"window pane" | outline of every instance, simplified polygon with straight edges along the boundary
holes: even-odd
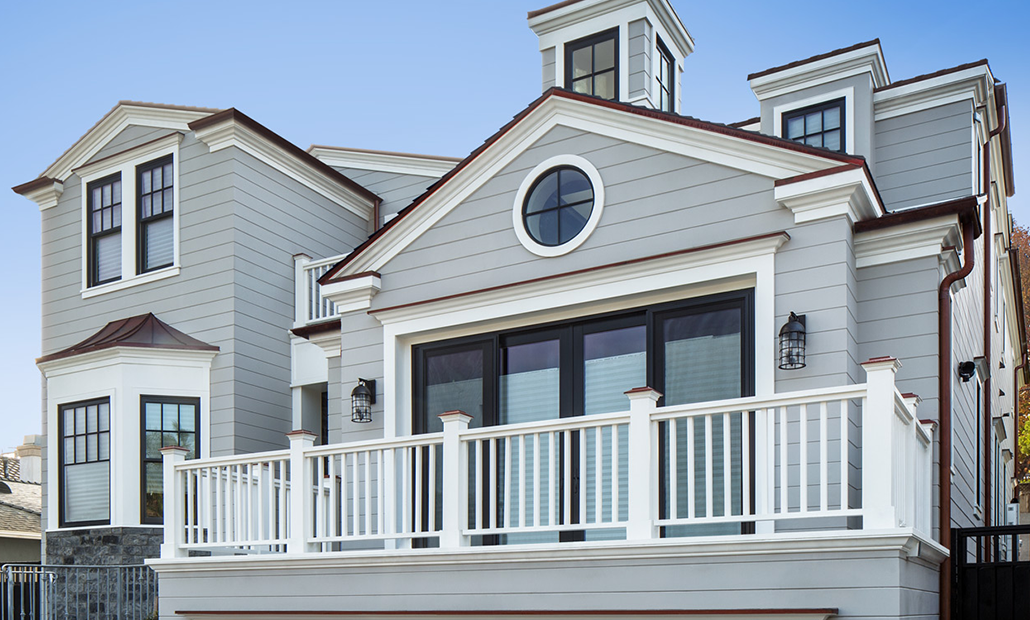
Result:
[[[121,203],[122,199],[121,192],[121,181],[119,180],[112,183],[112,194],[113,192],[112,201],[114,203]]]
[[[122,223],[122,215],[121,205],[117,204],[112,208],[113,218],[113,227],[120,227]]]
[[[162,448],[163,436],[161,432],[148,431],[145,435],[145,458],[152,459],[161,459],[162,457],[160,450]]]
[[[110,422],[110,404],[105,402],[98,405],[99,429],[101,431],[108,431]]]
[[[63,507],[65,520],[71,522],[100,521],[109,519],[109,494],[110,478],[108,461],[65,467],[63,483],[64,499]]]
[[[141,192],[145,194],[152,192],[151,175],[151,171],[147,170],[142,172],[140,176],[141,178]]]
[[[104,185],[102,188],[102,205],[105,207],[112,205],[112,185]]]
[[[460,410],[474,417],[469,426],[482,426],[484,391],[483,383],[484,353],[481,347],[469,350],[427,355],[425,365],[426,382],[425,395],[426,432],[437,432],[442,430],[442,424],[437,416],[442,413],[453,410]]]
[[[178,431],[178,405],[174,404],[163,404],[162,407],[163,414],[162,419],[162,428],[166,431]]]
[[[145,463],[145,488],[144,509],[145,517],[150,518],[161,518],[163,511],[163,476],[162,465],[159,463]]]
[[[144,260],[144,268],[149,270],[172,264],[174,259],[174,245],[173,241],[174,235],[173,219],[169,216],[146,224],[144,229],[146,253]]]
[[[555,340],[503,347],[501,351],[501,362],[499,423],[506,424],[559,418],[560,389],[559,378],[559,341]]]
[[[822,141],[822,135],[809,136],[805,141],[806,145],[819,147],[823,146]]]
[[[89,405],[86,409],[86,432],[91,433],[96,433],[98,430],[98,425],[97,412],[98,408],[97,405]]]
[[[823,146],[826,148],[837,151],[841,151],[840,138],[840,130],[832,130],[834,131],[829,131],[823,134]]]
[[[86,462],[86,439],[85,435],[79,435],[74,438],[75,442],[75,463],[82,463]]]
[[[95,211],[99,210],[102,206],[102,190],[99,186],[92,189],[92,201],[91,208]]]
[[[172,211],[173,205],[173,189],[169,188],[163,191],[163,208],[164,212]]]
[[[558,210],[546,211],[538,215],[538,225],[539,233],[535,237],[538,242],[544,245],[553,246],[558,245],[559,241],[558,236]]]
[[[159,189],[163,187],[162,176],[162,167],[158,167],[151,170],[151,172],[153,179],[153,189],[155,190]]]
[[[156,214],[160,214],[163,210],[163,195],[160,191],[152,195],[153,207],[153,212]]]
[[[596,72],[614,68],[615,64],[615,39],[609,39],[599,43],[594,46],[594,66],[593,71]]]
[[[142,216],[144,218],[148,218],[153,214],[152,209],[152,200],[150,195],[144,195],[141,200]]]
[[[671,405],[740,397],[741,393],[741,348],[740,341],[741,321],[739,309],[727,309],[671,318],[663,321],[664,360],[665,364],[665,403]]]
[[[559,244],[567,243],[583,230],[590,215],[592,203],[587,203],[571,207],[562,208],[559,212],[560,226]]]
[[[823,111],[823,124],[825,130],[836,129],[840,127],[840,107],[833,107]]]
[[[71,464],[75,462],[75,440],[71,437],[64,438],[64,464]]]
[[[590,183],[586,176],[578,170],[568,169],[561,169],[558,174],[560,182],[560,197],[561,205],[591,200],[593,199],[593,191]]]
[[[99,445],[98,456],[100,460],[108,460],[110,457],[109,446],[110,434],[106,432],[98,434],[99,440]]]
[[[583,335],[584,365],[584,414],[604,413],[629,410],[629,399],[624,393],[632,388],[646,386],[646,327],[641,325],[625,328]]]
[[[574,81],[573,86],[574,92],[591,95],[592,93],[592,85],[593,81],[591,77],[587,77]]]
[[[178,433],[170,432],[164,432],[162,440],[162,447],[178,446]]]
[[[792,139],[796,139],[802,137],[804,134],[804,121],[803,117],[798,117],[794,118],[787,119],[787,138]]]
[[[96,434],[90,434],[86,436],[86,458],[87,462],[94,462],[98,460],[98,440]]]
[[[587,46],[573,51],[572,65],[573,73],[573,78],[579,78],[588,75],[592,72],[592,46]]]
[[[185,458],[191,459],[197,457],[196,450],[196,441],[195,434],[191,433],[180,433],[179,438],[179,445],[189,450]]]
[[[63,412],[64,419],[63,422],[63,435],[67,437],[74,434],[74,408],[66,408]]]
[[[164,165],[163,169],[164,187],[172,187],[172,162]]]
[[[181,431],[187,431],[191,432],[195,431],[196,411],[195,405],[189,404],[181,404],[179,407],[179,427]]]
[[[558,192],[557,190],[558,170],[547,175],[538,183],[534,187],[525,206],[525,213],[529,214],[556,207],[558,204]]]
[[[615,99],[615,78],[614,71],[609,71],[604,73],[596,75],[594,79],[594,95],[606,99],[611,100]]]
[[[120,233],[107,235],[95,240],[96,267],[97,281],[101,282],[118,278],[121,270],[121,237]]]
[[[102,219],[101,230],[107,230],[112,228],[112,209],[104,209],[101,213]]]
[[[75,434],[84,434],[86,431],[86,411],[85,407],[77,407],[75,410]]]
[[[145,426],[146,430],[161,430],[161,405],[158,403],[151,403],[149,402],[144,404]]]
[[[822,112],[814,112],[806,115],[805,120],[806,125],[805,130],[806,134],[810,134],[817,133],[822,131]]]

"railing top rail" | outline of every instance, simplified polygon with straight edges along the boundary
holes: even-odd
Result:
[[[629,419],[628,403],[626,411],[555,419],[498,426],[483,427],[469,430],[461,433],[461,439],[465,441],[487,437],[505,437],[530,433],[572,430],[595,427],[602,425],[627,423]]]
[[[10,568],[34,568],[46,570],[53,569],[134,569],[146,569],[153,570],[146,564],[115,564],[111,565],[79,564],[55,564],[21,563],[4,563],[0,565],[0,570]]]
[[[729,412],[750,411],[767,408],[808,404],[819,402],[864,398],[867,393],[867,383],[802,391],[764,397],[756,396],[688,404],[659,407],[652,416],[652,420],[659,421],[671,418]]]
[[[399,448],[439,444],[443,443],[443,432],[439,432],[403,437],[383,439],[376,439],[338,444],[332,444],[310,448],[305,451],[305,456],[312,457],[319,457],[342,453],[358,452],[370,449],[384,449]]]
[[[305,270],[313,269],[324,266],[330,266],[335,264],[344,259],[347,255],[339,255],[311,261],[304,264]]]
[[[210,458],[188,460],[176,465],[176,470],[183,470],[225,465],[237,465],[250,464],[260,462],[287,460],[290,458],[290,453],[288,449],[284,450],[261,452]]]
[[[1030,534],[1030,524],[982,527],[964,528],[957,528],[953,529],[953,535],[960,538],[964,537],[990,535]]]

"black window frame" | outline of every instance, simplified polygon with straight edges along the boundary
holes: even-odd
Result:
[[[594,70],[594,55],[592,51],[591,66],[591,71],[588,75],[573,79],[573,53],[580,49],[593,46],[611,39],[614,43],[614,64],[612,70],[614,87],[612,101],[619,101],[620,83],[619,79],[620,73],[619,27],[611,29],[582,38],[565,44],[564,48],[565,66],[565,78],[564,83],[566,89],[575,92],[574,81],[589,79],[593,80],[600,73],[608,73],[608,69],[598,72]],[[598,97],[592,80],[590,96]]]
[[[125,215],[123,194],[118,204],[113,202],[109,207],[101,206],[101,210],[108,208],[112,208],[112,227],[96,231],[93,222],[94,203],[93,198],[93,192],[95,188],[122,182],[121,173],[118,172],[87,183],[86,193],[87,253],[87,287],[93,287],[121,280],[122,276],[120,265],[118,276],[103,280],[99,280],[99,263],[97,255],[97,239],[122,233],[122,221],[117,226],[113,225],[115,203],[119,206],[122,220]]]
[[[151,463],[163,464],[163,458],[147,457],[147,451],[146,436],[148,431],[146,423],[146,405],[150,403],[185,405],[193,405],[195,418],[194,423],[195,458],[199,458],[201,453],[200,398],[196,397],[169,396],[165,395],[140,395],[140,402],[140,512],[140,524],[163,525],[163,513],[161,518],[152,517],[148,516],[146,507],[147,493],[146,464]],[[173,432],[163,430],[163,417],[161,434]],[[177,435],[184,432],[176,430]],[[177,441],[181,446],[181,438]],[[161,446],[165,448],[163,440]]]
[[[58,429],[58,519],[60,528],[106,525],[111,524],[111,488],[110,481],[111,469],[110,460],[111,448],[110,439],[113,414],[110,397],[102,397],[67,403],[58,405],[57,421]],[[68,465],[65,461],[66,454],[65,447],[65,426],[64,419],[66,410],[102,404],[108,405],[108,430],[94,433],[98,435],[102,432],[106,432],[108,436],[108,458],[70,464],[72,465],[97,462],[108,462],[109,487],[108,498],[108,518],[100,520],[78,521],[71,521],[66,518],[67,501],[64,493],[65,469]],[[72,437],[80,436],[73,431]]]
[[[580,168],[570,165],[560,165],[549,169],[537,177],[526,194],[521,209],[523,229],[532,241],[543,247],[560,247],[571,242],[585,230],[596,207],[596,191],[588,174]],[[582,176],[590,187],[591,193],[589,199],[562,204],[561,199],[561,174],[565,171],[573,171]],[[557,228],[556,233],[557,243],[551,244],[536,238],[531,231],[527,218],[531,216],[537,216],[552,211],[557,213]],[[580,229],[566,241],[561,242],[561,214],[563,210],[572,209],[586,203],[590,203],[590,214]],[[537,189],[544,182],[553,175],[557,175],[555,183],[558,199],[555,206],[539,210],[531,214],[527,212],[527,208]]]
[[[143,274],[172,266],[175,262],[174,229],[173,230],[173,251],[169,262],[158,265],[146,265],[147,250],[145,229],[151,224],[166,219],[174,219],[174,197],[177,190],[175,186],[175,167],[173,154],[169,154],[136,166],[136,206],[135,210],[136,220],[136,267],[137,275]],[[142,175],[157,168],[162,168],[168,164],[172,164],[172,182],[171,186],[163,184],[166,175],[162,174],[162,189],[155,191],[152,186],[150,192],[143,192]],[[143,200],[144,196],[162,193],[169,188],[172,192],[172,207],[168,208],[162,198],[162,212],[156,215],[144,216],[143,211]]]
[[[824,129],[818,132],[807,133],[807,128],[800,138],[794,139],[788,137],[788,121],[800,117],[817,112],[824,112],[829,109],[839,108],[839,128],[829,131],[840,131],[840,148],[836,150],[828,149],[834,152],[847,153],[846,114],[846,97],[784,112],[781,116],[781,137],[802,144],[807,144],[807,138],[817,135],[822,136],[828,132]],[[821,120],[820,127],[825,128],[825,121]],[[827,148],[825,147],[813,147],[817,148]]]
[[[661,39],[656,36],[656,44],[658,59],[657,69],[655,72],[658,84],[658,97],[656,102],[658,110],[673,113],[675,106],[675,61],[673,56]],[[662,66],[663,60],[668,69],[668,85],[662,79]],[[668,99],[668,108],[662,107],[662,100],[661,96],[664,92]]]

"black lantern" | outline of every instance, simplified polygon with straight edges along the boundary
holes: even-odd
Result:
[[[375,396],[375,380],[369,380],[358,378],[358,385],[351,391],[352,407],[352,422],[359,423],[368,423],[372,421],[372,417],[371,406],[376,403]]]
[[[779,368],[786,370],[798,369],[806,367],[806,342],[805,315],[797,315],[791,311],[788,321],[781,329],[779,333]]]

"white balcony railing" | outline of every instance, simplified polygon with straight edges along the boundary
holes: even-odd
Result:
[[[920,423],[893,383],[898,363],[890,359],[866,362],[868,383],[759,398],[755,397],[657,408],[658,393],[646,388],[629,391],[627,412],[473,429],[468,428],[470,417],[460,412],[442,413],[443,433],[315,447],[310,432],[291,432],[289,451],[185,462],[181,448],[165,448],[165,557],[182,557],[193,551],[317,553],[381,545],[384,549],[430,545],[451,548],[483,543],[558,543],[560,532],[580,532],[579,537],[623,538],[639,542],[665,537],[775,531],[780,521],[810,519],[805,529],[854,527],[860,518],[863,529],[909,528],[926,534],[931,531],[932,427]]]
[[[295,263],[295,327],[301,326],[334,318],[338,315],[335,304],[322,296],[317,280],[322,276],[334,265],[344,258],[344,255],[315,260],[303,254],[299,254],[294,257]]]

